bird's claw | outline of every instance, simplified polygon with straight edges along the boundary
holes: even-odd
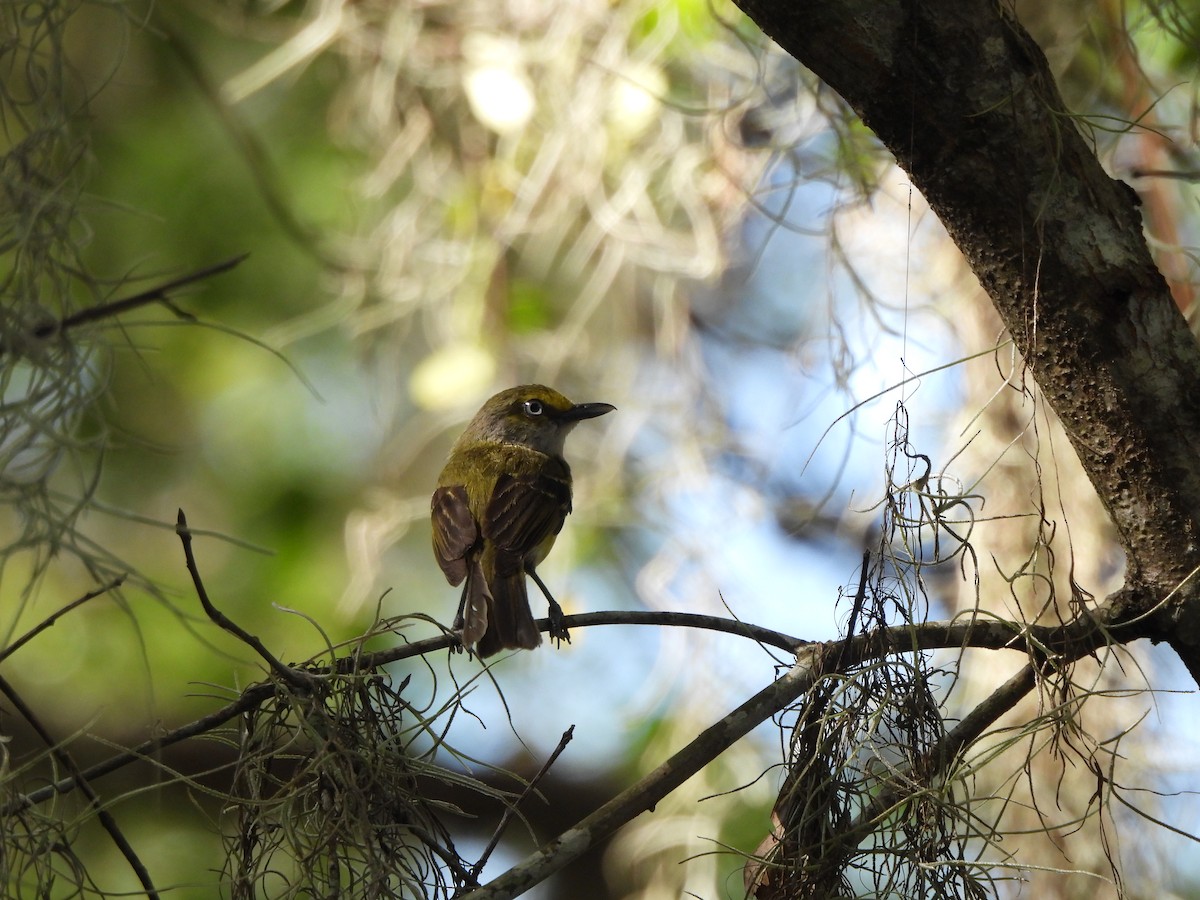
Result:
[[[559,604],[550,598],[548,616],[550,625],[548,633],[551,640],[555,642],[556,647],[561,647],[562,642],[571,643],[569,631],[563,623],[564,614]]]

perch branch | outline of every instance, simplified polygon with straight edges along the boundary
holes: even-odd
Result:
[[[259,638],[250,634],[226,616],[212,604],[200,576],[192,548],[192,539],[183,510],[179,508],[176,530],[184,549],[186,564],[204,611],[213,622],[254,649],[275,673],[294,688],[303,691],[310,691],[318,681],[313,676],[284,664],[271,654]]]
[[[977,648],[1018,650],[1043,658],[1062,653],[1077,658],[1113,640],[1102,627],[1108,616],[1107,609],[1094,618],[1082,617],[1065,626],[1032,626],[1003,621],[953,621],[897,626],[893,630],[907,639],[905,646],[918,650]],[[861,662],[880,638],[867,633],[847,643],[843,640],[815,645],[746,623],[686,613],[638,611],[615,611],[568,616],[563,622],[570,627],[622,624],[689,626],[744,636],[791,652],[820,653],[831,647],[844,648],[842,662],[847,666]],[[82,776],[92,781],[134,762],[150,759],[162,749],[187,739],[213,731],[239,715],[256,708],[276,692],[272,683],[250,685],[236,700],[207,715],[92,766]],[[450,633],[373,653],[354,653],[336,660],[332,666],[313,668],[313,677],[368,672],[391,663],[458,646],[458,637]],[[0,816],[8,815],[50,799],[57,794],[67,794],[78,786],[73,776],[16,797],[0,808]],[[543,631],[550,626],[546,618],[537,622]]]
[[[760,723],[790,705],[827,674],[863,663],[881,644],[880,633],[868,633],[858,637],[806,647],[799,653],[797,663],[784,675],[709,728],[647,776],[493,881],[466,895],[463,900],[506,900],[520,895],[575,860],[642,812],[652,810],[656,804]],[[1014,636],[1012,623],[940,623],[934,626],[901,626],[888,630],[912,636],[906,647],[911,650],[979,646],[973,638],[985,634],[988,646],[1026,649],[1033,657],[1043,659],[1057,647],[1065,659],[1077,659],[1108,643],[1112,637],[1090,616],[1083,616],[1066,626],[1046,629],[1021,629],[1028,641],[1031,631],[1043,631],[1031,648]],[[969,715],[935,750],[949,759],[1028,691],[1020,675]],[[997,642],[1007,632],[1008,640]]]
[[[73,757],[53,739],[49,732],[7,680],[0,676],[0,691],[26,721],[46,746],[58,764],[70,772],[73,782],[84,794],[103,828],[133,870],[148,898],[158,900],[159,896],[147,869],[109,811],[102,804],[99,796],[88,780],[80,771]]]
[[[63,616],[87,602],[120,587],[127,576],[121,575],[103,587],[91,591],[53,613],[40,623],[7,646],[0,650],[0,663],[10,656],[40,633],[51,627]]]

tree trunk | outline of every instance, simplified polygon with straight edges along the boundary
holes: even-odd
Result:
[[[1114,524],[1127,559],[1126,584],[1104,611],[1109,624],[1128,623],[1117,640],[1141,637],[1168,641],[1200,683],[1200,578],[1185,580],[1200,561],[1200,351],[1147,249],[1135,191],[1103,170],[1085,136],[1087,124],[1066,110],[1042,52],[1015,19],[994,2],[970,0],[814,0],[801,4],[775,0],[737,0],[763,30],[840,94],[889,149],[940,218],[993,302],[1057,414]]]

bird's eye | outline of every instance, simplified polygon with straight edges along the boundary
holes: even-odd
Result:
[[[531,416],[538,416],[542,415],[544,411],[544,407],[541,401],[534,399],[524,401],[523,408],[526,413]]]

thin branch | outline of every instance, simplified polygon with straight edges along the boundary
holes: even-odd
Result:
[[[869,640],[903,636],[908,647],[919,650],[974,648],[987,649],[1035,650],[1045,655],[1054,655],[1076,641],[1085,641],[1089,647],[1098,647],[1107,642],[1101,634],[1091,634],[1107,621],[1107,613],[1100,613],[1060,626],[1022,624],[1006,620],[952,620],[893,626],[882,633],[870,632],[851,640],[852,657],[862,659],[869,650]],[[815,643],[752,624],[714,616],[672,611],[615,610],[570,615],[563,618],[562,625],[571,628],[620,625],[687,627],[726,633],[778,648],[794,655]],[[330,669],[320,668],[311,670],[316,675],[364,672],[408,658],[460,645],[459,638],[447,629],[445,634],[384,650],[339,658]],[[550,625],[548,617],[534,620],[539,631],[549,631]]]
[[[159,896],[149,873],[111,814],[102,804],[99,796],[79,769],[73,757],[55,741],[48,731],[7,680],[0,676],[0,691],[26,721],[46,746],[59,765],[72,773],[72,779],[88,800],[103,828],[133,870],[148,898],[158,900]]]
[[[519,896],[581,856],[603,839],[644,811],[652,810],[660,801],[758,725],[799,698],[824,674],[827,645],[812,645],[800,654],[802,658],[780,678],[756,694],[698,736],[648,775],[496,879],[464,896],[463,900],[500,900]]]
[[[165,734],[151,739],[96,764],[81,773],[65,778],[24,795],[17,796],[0,808],[0,819],[9,816],[48,800],[57,795],[64,795],[79,788],[82,782],[92,781],[139,761],[153,761],[163,749],[193,737],[213,731],[238,716],[257,708],[277,691],[274,683],[260,683],[248,687],[236,700],[217,710]]]
[[[1192,170],[1167,170],[1135,167],[1130,169],[1129,175],[1134,178],[1158,178],[1191,181],[1200,181],[1200,171]]]
[[[121,314],[152,303],[159,302],[166,304],[175,315],[185,318],[191,317],[172,305],[168,296],[171,291],[227,271],[235,267],[247,258],[248,254],[242,254],[216,264],[208,266],[155,286],[132,296],[109,303],[88,307],[59,320],[39,325],[30,332],[34,339],[44,340],[84,324],[115,317]],[[0,343],[0,354],[12,351],[11,344]]]
[[[176,530],[183,546],[187,567],[204,610],[213,622],[254,649],[278,676],[296,689],[307,692],[317,684],[317,679],[310,674],[285,665],[270,653],[260,639],[250,634],[218,610],[212,603],[203,584],[192,549],[191,536],[183,510],[179,508]]]
[[[0,664],[19,649],[39,634],[55,624],[58,619],[87,602],[120,587],[125,581],[126,575],[121,575],[103,587],[91,591],[53,613],[43,621],[7,646],[0,650]]]
[[[604,625],[645,625],[694,628],[725,633],[750,639],[758,643],[778,648],[793,655],[812,642],[760,626],[733,619],[692,613],[642,610],[618,610],[568,615],[562,619],[562,626],[571,628]],[[548,618],[535,620],[539,631],[548,631],[550,626]]]
[[[1047,657],[1062,653],[1074,660],[1114,640],[1102,627],[1106,615],[1078,619],[1065,626],[1034,626],[1005,621],[952,621],[896,626],[883,632],[862,634],[848,644],[843,640],[822,644],[807,643],[745,623],[694,614],[639,611],[616,611],[564,617],[568,627],[621,624],[690,626],[736,634],[786,649],[807,655],[822,653],[833,645],[844,649],[840,662],[847,666],[859,664],[893,635],[906,637],[905,649],[922,650],[975,648],[984,649],[1008,649]],[[251,710],[267,700],[277,689],[271,682],[249,686],[238,699],[216,711],[91,767],[83,775],[93,780],[139,760],[151,759],[158,751],[186,739],[215,730],[238,715]],[[336,660],[332,666],[313,668],[308,674],[315,678],[368,672],[398,661],[458,646],[458,637],[449,633],[366,655],[357,652]],[[1,817],[74,790],[76,781],[71,776],[10,801],[0,809]],[[537,621],[541,630],[550,628],[547,618]]]
[[[862,612],[866,596],[866,589],[869,575],[871,551],[864,551],[861,564],[860,579],[852,605],[846,631],[846,637],[842,643],[836,667],[838,671],[842,671],[843,657],[855,634],[859,617]]]
[[[520,804],[535,790],[538,783],[542,780],[573,738],[574,727],[573,723],[562,735],[558,744],[541,768],[526,785],[524,791],[511,805],[506,807],[499,823],[489,843],[471,870],[471,884],[478,885],[478,876],[497,845]]]

